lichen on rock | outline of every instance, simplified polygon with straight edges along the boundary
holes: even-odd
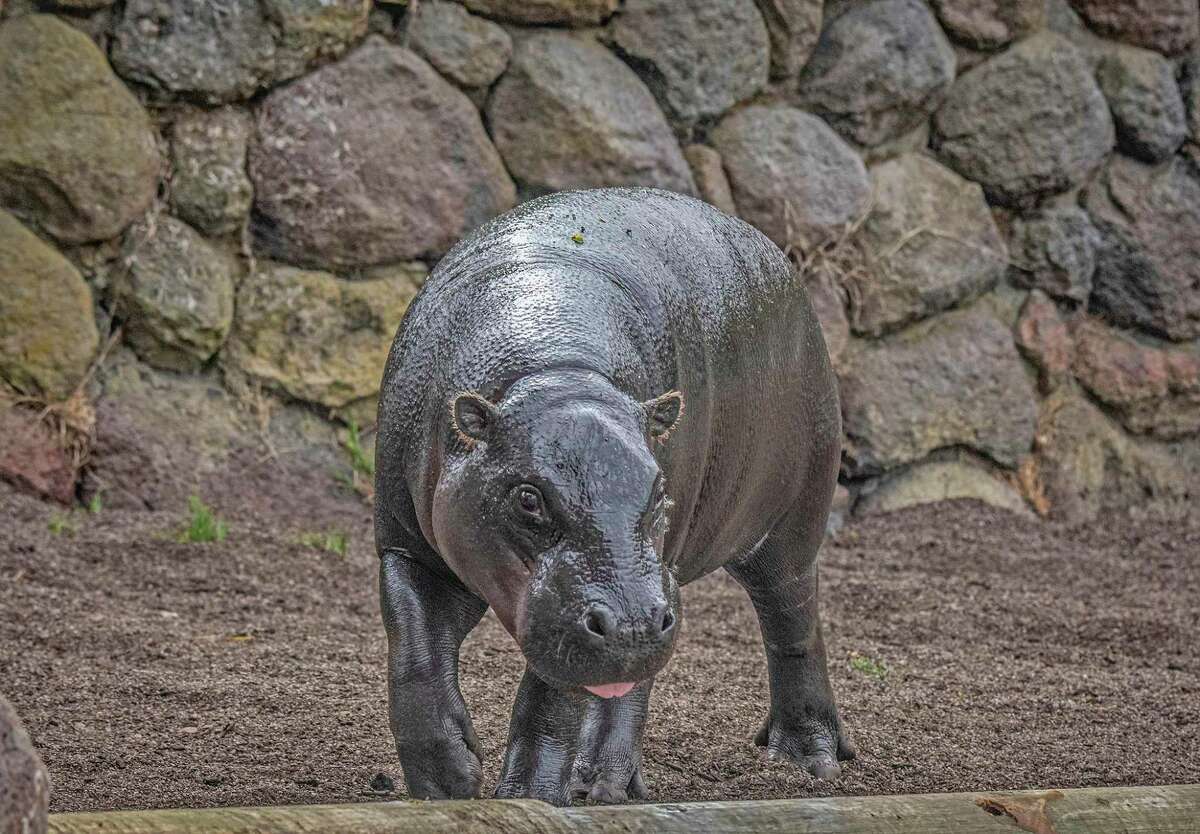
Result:
[[[67,398],[82,379],[99,347],[99,336],[94,319],[92,294],[79,273],[65,258],[27,229],[12,215],[0,209],[0,324],[0,380],[26,395],[52,400]]]
[[[260,262],[259,268],[245,278],[238,289],[235,325],[221,360],[226,373],[238,375],[291,397],[337,410],[377,393],[389,348],[406,309],[425,278],[425,268],[419,264],[404,264],[372,270],[371,277],[349,281],[328,273]]]
[[[234,268],[230,258],[207,243],[202,237],[181,221],[166,215],[137,223],[128,231],[123,249],[124,266],[114,280],[113,293],[116,314],[125,322],[125,338],[143,360],[157,367],[179,371],[196,371],[219,350],[229,330],[233,318]]]
[[[114,74],[104,56],[86,35],[51,15],[29,15],[0,23],[0,204],[62,241],[72,243],[100,240],[117,235],[149,206],[154,197],[161,165],[156,136],[145,110]]]

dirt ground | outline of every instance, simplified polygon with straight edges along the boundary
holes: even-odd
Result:
[[[822,559],[823,605],[835,690],[860,753],[838,784],[818,783],[786,764],[769,763],[750,742],[767,701],[762,653],[752,611],[739,589],[721,573],[685,588],[682,643],[656,689],[646,740],[646,780],[658,801],[1200,782],[1200,521],[1161,523],[1114,518],[1083,530],[1052,527],[966,502],[897,513],[850,526],[826,546]],[[54,810],[360,801],[401,796],[402,783],[386,721],[383,631],[378,621],[369,510],[353,496],[259,473],[250,490],[212,482],[204,493],[230,521],[224,543],[180,544],[183,510],[76,512],[56,535],[48,528],[57,509],[0,485],[0,685],[22,715],[52,774]],[[485,750],[489,791],[500,767],[509,707],[523,665],[518,651],[490,614],[468,641],[462,664],[463,687]],[[300,534],[337,528],[349,534],[346,556],[299,544]],[[381,772],[401,786],[394,793],[372,789]]]

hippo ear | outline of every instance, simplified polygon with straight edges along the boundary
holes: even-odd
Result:
[[[497,407],[475,392],[462,392],[455,396],[451,403],[451,416],[454,427],[462,439],[468,443],[484,440],[497,419],[498,411]]]
[[[647,414],[650,435],[662,442],[666,442],[670,434],[677,426],[684,412],[684,401],[682,393],[676,390],[672,390],[642,404]]]

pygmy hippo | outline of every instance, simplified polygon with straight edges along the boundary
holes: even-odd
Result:
[[[854,752],[841,724],[829,682],[817,601],[816,555],[822,539],[840,460],[840,413],[834,375],[807,292],[782,252],[754,228],[692,198],[651,188],[614,188],[560,193],[533,200],[488,223],[455,246],[433,271],[399,328],[384,374],[378,420],[376,514],[382,609],[388,638],[390,721],[409,792],[419,798],[475,797],[482,786],[479,745],[457,681],[460,644],[490,606],[523,651],[526,666],[514,707],[497,797],[534,797],[558,804],[646,797],[640,743],[654,677],[666,664],[681,626],[679,587],[723,566],[747,591],[757,612],[769,662],[770,709],[755,742],[823,779],[835,778]]]

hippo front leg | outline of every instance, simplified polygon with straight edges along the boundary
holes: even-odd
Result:
[[[388,549],[381,555],[380,586],[383,617],[388,639],[388,681],[390,722],[409,793],[413,798],[475,798],[479,793],[482,777],[478,743],[458,682],[459,651],[462,641],[483,616],[487,604],[450,580],[444,579],[400,550]]]
[[[585,694],[556,689],[526,668],[518,690],[510,723],[509,738],[502,771],[495,793],[497,798],[534,798],[556,805],[569,805],[570,796],[567,790],[578,745],[579,732],[587,707]]]
[[[653,681],[652,677],[621,698],[602,699],[591,696],[581,727],[580,739],[569,788],[572,797],[602,803],[624,802],[630,799],[646,799],[648,794],[642,775],[642,739]]]
[[[502,798],[535,798],[557,805],[568,805],[574,798],[609,803],[647,796],[641,772],[641,742],[652,681],[646,681],[621,698],[604,699],[578,691],[553,688],[527,669],[520,685],[510,727],[510,738],[496,796]]]
[[[767,749],[769,757],[791,760],[819,779],[834,779],[841,775],[840,761],[854,758],[855,752],[840,720],[828,675],[826,656],[818,610],[818,585],[815,559],[822,535],[810,518],[793,527],[785,522],[771,534],[748,560],[726,566],[729,573],[746,589],[757,612],[768,658],[770,711],[754,741]]]

